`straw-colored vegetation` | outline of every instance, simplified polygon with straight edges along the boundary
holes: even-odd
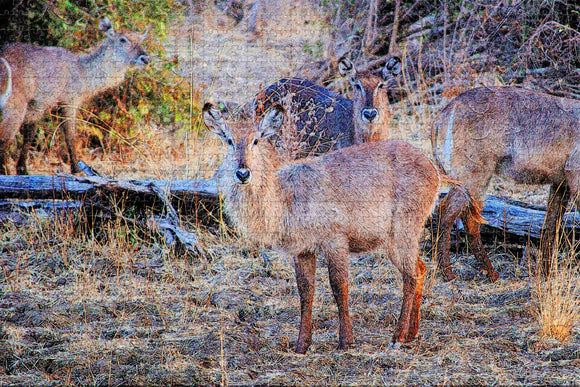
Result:
[[[577,259],[564,236],[558,263],[548,279],[535,275],[536,261],[522,257],[522,249],[497,241],[486,246],[501,279],[490,285],[467,250],[458,249],[462,257],[452,262],[459,279],[447,284],[438,277],[429,249],[431,235],[426,231],[424,257],[427,268],[419,338],[395,351],[388,347],[400,308],[401,279],[386,257],[371,255],[352,256],[350,270],[350,303],[355,342],[349,351],[337,351],[338,317],[326,270],[318,270],[314,309],[314,343],[306,355],[295,355],[292,350],[299,326],[299,301],[290,258],[267,249],[272,266],[263,266],[262,251],[241,241],[222,218],[210,230],[197,221],[197,214],[181,214],[186,228],[196,232],[207,252],[207,260],[172,252],[162,241],[123,221],[90,221],[90,213],[66,214],[56,217],[35,211],[0,225],[0,385],[336,384],[580,384],[579,272]],[[378,18],[375,41],[366,34],[368,2],[313,2],[304,0],[292,7],[289,2],[269,2],[255,34],[247,31],[247,20],[235,23],[235,7],[223,12],[226,2],[172,2],[175,15],[164,8],[147,9],[131,6],[138,16],[123,15],[118,22],[141,29],[152,26],[149,49],[156,57],[147,73],[135,73],[122,88],[86,108],[100,119],[84,118],[82,159],[105,175],[132,178],[210,178],[223,158],[222,145],[202,128],[198,109],[205,100],[244,102],[260,88],[284,76],[318,73],[321,82],[328,82],[330,72],[315,62],[335,57],[349,40],[357,58],[362,50],[372,60],[383,54],[392,32]],[[397,48],[405,59],[399,97],[393,98],[393,137],[406,139],[430,154],[427,126],[436,112],[451,98],[472,85],[513,83],[507,72],[517,73],[517,62],[506,66],[497,45],[509,50],[520,35],[525,38],[519,61],[553,30],[543,17],[552,17],[556,10],[539,15],[521,10],[536,9],[530,0],[522,6],[468,2],[436,4],[404,1]],[[67,169],[60,141],[56,123],[42,134],[28,164],[31,173],[48,174]],[[87,22],[91,42],[98,40],[93,21],[106,14],[114,21],[122,2],[109,0],[85,9],[61,0],[48,4],[48,15],[67,24],[71,13]],[[440,17],[444,5],[449,6],[447,48],[443,51],[429,33],[413,36],[408,18]],[[493,193],[542,204],[546,197],[545,187],[514,186],[500,179],[494,181]],[[69,35],[58,33],[45,43],[74,45]],[[479,48],[486,36],[489,50],[468,57],[466,46]],[[387,21],[396,2],[384,2],[378,9]],[[496,53],[501,66],[478,66]],[[527,78],[530,87],[550,84],[545,78]],[[155,93],[147,110],[142,102]],[[155,91],[145,90],[147,84],[157,85]]]
[[[572,338],[574,334],[573,328],[580,322],[580,267],[576,258],[578,245],[575,235],[569,235],[563,232],[558,238],[558,248],[564,252],[549,258],[539,256],[537,266],[530,270],[534,275],[532,282],[533,290],[533,298],[537,304],[535,314],[539,327],[539,332],[542,337],[550,337],[565,342]],[[542,259],[550,259],[552,269],[547,276],[543,274],[541,269]]]

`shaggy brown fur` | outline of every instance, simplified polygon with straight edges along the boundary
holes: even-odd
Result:
[[[13,90],[2,109],[0,125],[0,174],[8,174],[6,148],[19,130],[23,136],[23,145],[17,165],[17,174],[27,174],[26,162],[28,149],[35,133],[34,123],[38,121],[52,108],[60,104],[64,107],[65,118],[64,125],[65,139],[69,152],[72,173],[78,172],[76,149],[76,132],[75,123],[78,110],[84,102],[107,89],[119,85],[123,80],[128,69],[133,66],[143,66],[150,61],[140,44],[147,34],[139,35],[129,32],[115,32],[108,17],[99,22],[99,29],[106,32],[107,38],[93,53],[85,56],[78,56],[62,48],[56,47],[41,47],[20,43],[11,44],[4,47],[1,55],[9,63],[12,70],[12,78]]]
[[[390,81],[394,79],[400,74],[401,68],[401,62],[399,57],[391,57],[386,63],[382,71],[381,78],[368,70],[358,72],[352,62],[347,57],[342,57],[338,63],[338,68],[340,75],[347,79],[353,88],[353,119],[355,131],[355,144],[373,141],[385,141],[390,139],[390,127],[389,125],[391,117],[387,93],[387,89]]]
[[[243,236],[260,245],[277,246],[293,257],[301,305],[301,322],[296,352],[305,354],[312,341],[312,311],[317,255],[324,255],[328,263],[330,283],[339,311],[339,349],[347,348],[353,341],[352,328],[348,310],[348,275],[349,253],[375,251],[386,254],[403,276],[403,298],[400,317],[392,339],[394,345],[413,340],[418,332],[421,296],[425,267],[421,260],[419,243],[425,223],[436,203],[441,178],[435,166],[417,149],[409,144],[397,141],[368,143],[345,148],[317,157],[283,163],[273,145],[266,139],[275,133],[282,124],[283,112],[279,104],[267,112],[257,128],[249,121],[232,125],[227,124],[216,107],[206,103],[204,115],[206,125],[227,144],[228,150],[220,183],[226,211]]]
[[[470,194],[482,205],[491,176],[495,173],[525,184],[550,184],[551,188],[541,245],[545,272],[549,272],[550,258],[553,252],[557,226],[561,221],[567,205],[573,203],[569,198],[577,198],[580,179],[580,101],[556,97],[518,87],[485,87],[470,90],[459,95],[442,110],[433,122],[431,134],[434,155],[443,170],[464,183]],[[461,217],[466,227],[471,248],[493,282],[498,278],[482,245],[477,222],[473,222],[466,209],[466,202],[464,195],[456,195],[452,189],[440,206],[441,217],[439,230],[438,263],[444,277],[447,281],[456,277],[450,267],[449,244],[451,228],[456,218]]]

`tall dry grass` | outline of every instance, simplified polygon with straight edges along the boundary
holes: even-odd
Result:
[[[558,252],[547,258],[539,253],[532,279],[533,294],[536,305],[535,315],[539,328],[539,334],[543,337],[550,337],[562,341],[569,340],[573,329],[580,321],[580,267],[577,259],[578,245],[576,236],[574,232],[567,232],[563,224],[558,225],[559,232],[556,241]],[[544,275],[543,270],[545,259],[550,259],[550,274]],[[567,215],[571,217],[576,213],[572,212]]]

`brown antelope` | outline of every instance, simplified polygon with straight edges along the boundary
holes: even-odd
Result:
[[[407,143],[394,141],[367,143],[344,148],[321,156],[291,161],[283,160],[268,138],[276,133],[285,119],[281,105],[273,105],[256,126],[252,120],[228,124],[215,106],[207,104],[203,108],[205,124],[228,145],[220,183],[226,211],[243,236],[255,244],[279,247],[293,257],[301,307],[300,330],[295,350],[304,354],[312,343],[312,312],[317,254],[325,256],[328,266],[330,283],[339,313],[339,349],[345,349],[354,342],[348,308],[348,275],[349,253],[376,251],[386,254],[403,275],[403,298],[400,316],[392,340],[394,346],[413,340],[418,332],[420,307],[425,266],[420,257],[419,242],[425,223],[436,203],[441,178],[436,167],[419,150]]]
[[[20,129],[23,139],[23,144],[16,169],[18,174],[27,174],[26,160],[29,147],[35,133],[34,124],[38,121],[52,108],[58,105],[63,107],[65,116],[64,129],[65,139],[70,157],[71,169],[73,173],[78,172],[76,148],[77,144],[75,122],[79,107],[90,98],[110,88],[117,86],[124,80],[126,72],[133,66],[143,66],[149,62],[149,57],[140,45],[146,36],[130,32],[116,32],[108,18],[103,18],[99,24],[99,30],[106,32],[107,38],[90,55],[78,56],[63,48],[55,47],[41,47],[21,43],[9,44],[3,48],[1,55],[11,68],[12,92],[4,104],[0,121],[0,174],[8,174],[7,147]]]
[[[2,109],[6,103],[7,100],[10,96],[12,92],[12,82],[11,67],[7,61],[4,58],[0,57],[0,61],[2,66],[0,69],[0,85],[3,85],[4,91],[0,95],[0,120],[2,116]]]
[[[339,74],[350,82],[353,89],[353,119],[355,130],[355,139],[354,144],[358,143],[374,141],[385,141],[390,139],[390,123],[391,117],[387,89],[391,81],[401,73],[401,59],[395,56],[388,60],[382,70],[380,77],[368,70],[358,72],[352,62],[348,58],[343,57],[339,60],[338,65]]]
[[[355,144],[389,138],[387,133],[383,135],[377,134],[383,130],[378,128],[389,124],[387,92],[378,92],[386,86],[386,80],[397,76],[400,71],[400,58],[391,58],[383,69],[383,80],[369,72],[362,72],[358,74],[349,73],[349,78],[354,77],[357,85],[363,85],[364,91],[355,92],[355,100],[350,100],[307,79],[293,78],[280,80],[260,91],[253,102],[254,109],[243,108],[244,112],[252,109],[259,118],[275,104],[283,104],[289,116],[293,117],[297,134],[297,141],[304,144],[297,157],[322,154],[334,149],[338,149]],[[381,103],[378,110],[372,106],[377,102]]]
[[[482,205],[491,176],[495,173],[525,184],[551,184],[540,252],[543,258],[545,273],[549,271],[551,257],[554,251],[556,232],[567,206],[576,202],[580,180],[580,101],[552,96],[519,87],[482,87],[466,91],[450,102],[439,114],[433,122],[431,133],[434,156],[445,172],[462,181],[472,196]],[[440,204],[440,218],[438,256],[439,267],[445,279],[450,280],[456,277],[450,266],[450,232],[455,219],[461,218],[466,228],[471,249],[486,271],[490,280],[495,281],[498,277],[482,245],[479,225],[464,211],[466,203],[463,196],[456,194],[453,188]]]

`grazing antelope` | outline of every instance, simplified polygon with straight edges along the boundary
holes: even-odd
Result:
[[[29,147],[35,134],[34,124],[38,121],[52,108],[58,105],[63,106],[65,116],[64,129],[65,139],[70,157],[71,169],[73,173],[80,171],[77,165],[76,117],[79,107],[85,102],[96,95],[123,82],[126,72],[132,67],[146,65],[150,60],[140,44],[145,38],[147,33],[140,35],[130,32],[116,32],[108,18],[103,18],[99,24],[99,30],[106,32],[107,38],[92,53],[84,56],[78,56],[61,47],[41,47],[20,43],[9,44],[3,48],[1,56],[11,70],[12,92],[1,107],[2,113],[0,120],[0,174],[8,174],[7,148],[19,129],[24,139],[16,170],[18,174],[28,174],[26,160]]]
[[[431,139],[435,158],[445,172],[463,182],[471,195],[482,206],[491,177],[495,173],[523,184],[551,184],[544,229],[541,239],[541,252],[544,264],[543,270],[548,274],[550,266],[550,258],[554,252],[556,232],[567,206],[576,202],[580,181],[580,101],[557,97],[519,87],[482,87],[469,90],[461,94],[449,103],[434,120],[431,131]],[[457,195],[452,188],[440,205],[440,215],[438,258],[439,267],[446,281],[456,277],[451,268],[449,247],[451,228],[456,218],[461,218],[466,227],[470,248],[484,268],[490,280],[495,281],[498,277],[482,245],[479,224],[473,221],[465,210],[466,203],[462,195]]]
[[[389,124],[387,92],[378,92],[386,86],[386,80],[397,76],[400,71],[400,58],[391,58],[383,70],[383,80],[369,72],[362,72],[356,75],[351,71],[347,76],[352,79],[356,77],[356,85],[363,85],[364,91],[356,92],[354,101],[343,97],[309,80],[296,78],[282,79],[262,90],[258,94],[253,103],[256,117],[260,117],[274,105],[281,104],[285,107],[287,114],[295,120],[297,133],[297,141],[303,142],[303,146],[297,157],[322,154],[332,150],[368,141],[384,140],[388,138],[388,129],[385,135],[377,134],[384,129],[377,129]],[[372,105],[376,102],[381,102],[378,110]],[[350,64],[352,71],[355,67]],[[277,146],[282,146],[279,141]]]
[[[317,254],[325,256],[328,266],[330,283],[339,313],[339,349],[345,349],[354,342],[348,307],[348,276],[349,254],[376,251],[386,254],[401,273],[403,281],[403,298],[400,316],[392,340],[394,346],[413,340],[417,336],[425,265],[421,259],[419,241],[423,232],[425,222],[435,205],[439,192],[440,181],[444,180],[430,160],[408,143],[396,141],[367,143],[344,148],[321,156],[291,161],[282,158],[268,138],[276,133],[282,125],[284,117],[283,108],[279,105],[272,106],[257,125],[250,120],[228,124],[215,106],[206,103],[203,110],[205,124],[228,145],[220,183],[226,211],[243,236],[252,242],[260,245],[277,246],[293,257],[301,308],[300,330],[295,351],[304,354],[312,343],[312,312]]]
[[[401,61],[399,57],[394,56],[387,61],[381,72],[380,77],[368,70],[358,72],[352,62],[348,58],[343,57],[339,60],[338,65],[339,74],[349,81],[353,89],[353,119],[355,130],[355,137],[354,144],[358,143],[374,141],[385,141],[390,139],[390,123],[391,115],[389,109],[389,102],[387,93],[387,89],[391,80],[395,79],[401,73]]]

